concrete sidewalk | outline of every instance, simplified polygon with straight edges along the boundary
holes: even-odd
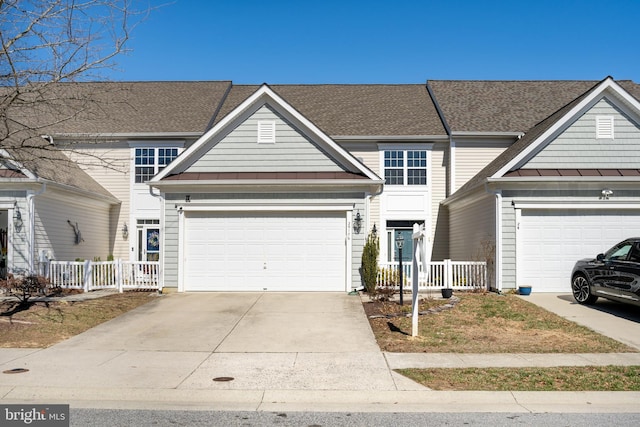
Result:
[[[48,349],[0,349],[0,372],[24,367],[29,372],[0,374],[0,403],[67,403],[75,407],[157,409],[181,409],[285,411],[528,412],[637,412],[639,392],[452,392],[432,391],[396,373],[392,369],[430,367],[482,367],[620,365],[640,364],[640,353],[616,354],[491,354],[412,354],[382,353],[377,346],[358,297],[336,294],[179,294],[166,296]],[[234,378],[229,381],[215,381],[222,377]]]

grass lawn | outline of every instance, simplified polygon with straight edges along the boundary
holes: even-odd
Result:
[[[410,299],[401,308],[396,301],[384,302],[373,302],[363,299],[363,304],[379,346],[383,351],[425,353],[579,353],[638,352],[638,350],[583,327],[545,310],[514,295],[499,295],[492,293],[457,293],[457,298],[452,301],[426,298],[420,303],[420,312],[430,312],[419,317],[419,336],[411,338],[411,334]],[[640,391],[640,366],[613,366],[597,367],[582,367],[522,368],[404,369],[398,372],[431,389],[442,390],[578,391],[587,390],[618,391]]]
[[[53,302],[34,302],[25,310],[16,311],[16,301],[0,301],[0,347],[9,348],[44,348],[85,331],[99,324],[112,319],[124,313],[153,300],[156,293],[131,291],[90,300],[74,302],[59,301]]]

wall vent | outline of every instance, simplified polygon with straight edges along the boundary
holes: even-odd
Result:
[[[276,125],[275,121],[269,120],[262,120],[258,122],[258,138],[257,143],[276,143],[276,135],[275,128],[276,130]]]
[[[614,116],[596,116],[596,139],[614,139]]]

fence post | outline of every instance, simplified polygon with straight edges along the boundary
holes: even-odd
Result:
[[[445,282],[444,287],[447,288],[452,288],[453,282],[452,284],[453,276],[453,268],[451,259],[445,259],[443,269],[444,267],[444,274]]]
[[[91,289],[92,285],[92,275],[93,277],[92,270],[92,263],[90,260],[86,260],[84,264],[84,272],[83,283],[84,291],[87,292]]]
[[[116,273],[116,281],[118,292],[122,293],[123,291],[122,269],[122,261],[119,257],[116,261],[115,267]]]

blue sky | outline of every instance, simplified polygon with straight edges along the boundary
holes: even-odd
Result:
[[[599,80],[609,75],[619,80],[628,79],[640,82],[640,1],[636,0],[522,0],[500,1],[427,0],[423,1],[277,0],[176,0],[157,9],[135,29],[129,48],[133,51],[118,59],[117,70],[107,76],[113,80],[233,80],[236,84],[329,83],[420,83],[435,79],[504,80],[572,79],[579,80]]]

